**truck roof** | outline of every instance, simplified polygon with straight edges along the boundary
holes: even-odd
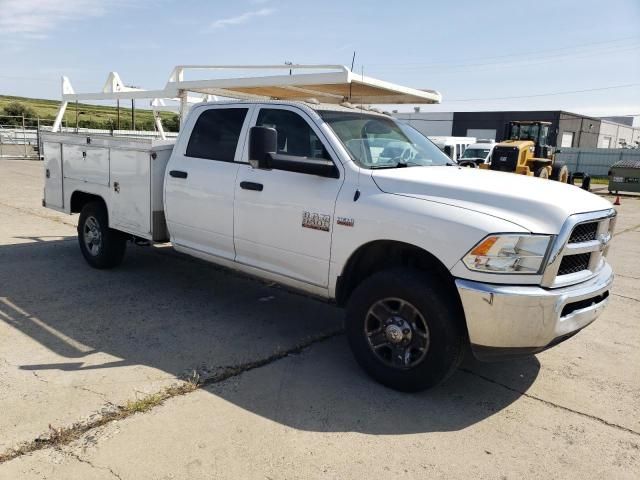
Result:
[[[284,105],[296,105],[304,109],[310,109],[314,111],[336,111],[352,113],[356,112],[370,114],[374,115],[389,116],[389,114],[374,108],[368,108],[346,102],[342,104],[335,104],[321,103],[312,101],[286,100],[278,100],[267,99],[263,100],[230,100],[202,102],[196,104],[191,108],[200,108],[201,106],[239,105],[265,104]]]

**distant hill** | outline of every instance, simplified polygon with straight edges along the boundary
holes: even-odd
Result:
[[[4,108],[9,104],[17,102],[31,109],[40,120],[43,125],[52,125],[60,105],[60,101],[0,95],[0,125],[7,122],[8,118],[1,116],[5,114]],[[116,128],[117,114],[117,107],[94,105],[78,103],[78,122],[80,127],[109,129]],[[154,124],[152,110],[142,109],[136,105],[135,113],[137,130],[154,130]],[[124,105],[130,105],[130,101],[121,101],[120,116],[120,129],[131,129],[131,108],[123,108]],[[176,114],[169,112],[161,112],[161,117],[163,121],[163,125],[167,131],[177,131],[179,122]],[[69,103],[64,118],[65,125],[76,127],[76,103]]]

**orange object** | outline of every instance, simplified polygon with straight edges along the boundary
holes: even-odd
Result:
[[[479,245],[474,248],[470,253],[477,256],[483,256],[487,254],[490,250],[493,245],[497,242],[498,238],[494,236],[487,238]]]
[[[620,197],[618,194],[615,201],[613,204],[613,205],[617,205],[615,206],[621,205],[620,198]]]

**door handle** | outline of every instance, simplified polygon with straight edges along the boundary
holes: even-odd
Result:
[[[183,171],[175,170],[171,170],[169,173],[171,177],[177,178],[181,178],[183,179],[187,178],[188,174],[187,172]]]
[[[262,191],[263,189],[263,184],[259,183],[244,181],[243,180],[240,184],[240,188],[247,190]]]

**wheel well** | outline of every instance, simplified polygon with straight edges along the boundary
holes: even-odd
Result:
[[[75,191],[72,195],[70,201],[70,213],[80,213],[86,204],[97,201],[101,202],[105,207],[106,211],[106,205],[104,201],[100,196],[80,191]]]
[[[423,249],[403,242],[381,240],[368,243],[358,248],[352,255],[347,262],[342,273],[338,278],[336,289],[336,301],[340,306],[345,305],[354,289],[364,280],[373,274],[383,270],[398,267],[410,267],[436,275],[455,293],[455,282],[449,271],[435,256]]]

